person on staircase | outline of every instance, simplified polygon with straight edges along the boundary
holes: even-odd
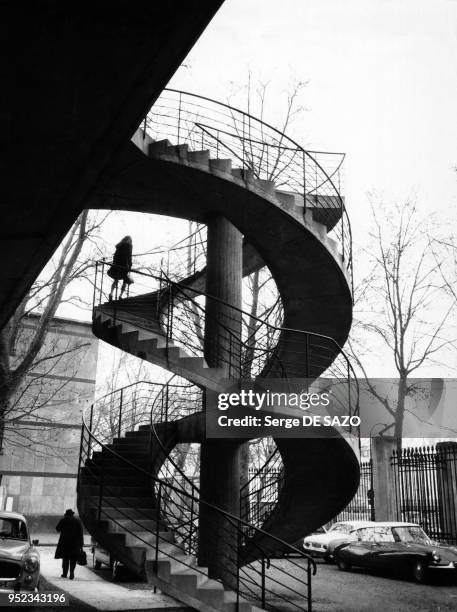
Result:
[[[55,554],[55,559],[62,559],[62,573],[61,577],[66,578],[69,570],[69,576],[70,580],[74,580],[74,572],[77,561],[84,544],[82,524],[79,519],[75,517],[72,509],[67,509],[64,516],[59,522],[56,527],[56,531],[60,532],[59,540],[57,546]]]
[[[117,291],[119,280],[122,280],[121,293],[120,291],[119,299],[121,299],[127,287],[133,283],[129,273],[132,267],[132,237],[127,235],[116,245],[112,264],[107,273],[113,280],[109,297],[109,301],[113,301],[113,293]]]

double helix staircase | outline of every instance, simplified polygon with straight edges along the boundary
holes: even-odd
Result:
[[[105,263],[98,263],[94,295],[93,330],[97,337],[127,352],[164,368],[194,385],[193,389],[224,391],[226,378],[235,379],[248,370],[252,378],[315,379],[325,373],[344,380],[341,402],[346,414],[356,414],[357,404],[351,365],[341,349],[350,328],[352,269],[350,229],[343,200],[334,184],[339,167],[326,173],[318,159],[282,135],[264,136],[270,126],[261,125],[261,139],[252,126],[256,120],[244,113],[236,124],[236,109],[230,110],[233,125],[222,127],[209,110],[203,118],[199,99],[199,112],[186,108],[180,91],[178,108],[165,117],[160,98],[146,122],[119,157],[118,167],[112,168],[92,206],[140,210],[183,217],[202,223],[213,213],[226,215],[244,234],[243,272],[248,274],[266,264],[278,287],[284,312],[284,325],[279,327],[259,319],[258,326],[271,341],[248,351],[245,337],[233,331],[246,313],[226,304],[227,319],[221,330],[226,349],[217,368],[207,366],[202,347],[207,313],[200,298],[217,299],[204,293],[204,269],[177,281],[139,271],[134,272],[136,294],[112,301],[106,300]],[[127,412],[122,394],[115,423],[100,425],[112,411],[111,400],[94,405],[83,423],[78,491],[78,510],[88,530],[113,556],[160,589],[197,610],[281,609],[288,606],[312,610],[311,577],[315,567],[311,559],[292,545],[305,534],[332,519],[350,500],[358,487],[359,465],[353,442],[335,428],[324,440],[317,431],[306,439],[275,438],[275,457],[280,457],[281,481],[266,512],[258,513],[256,522],[248,515],[234,516],[200,499],[198,488],[173,461],[173,448],[182,443],[200,444],[206,437],[201,394],[194,393],[194,401],[178,400],[178,408],[169,406],[169,385],[161,385],[157,392],[147,393],[147,410],[140,411],[147,422],[138,421],[138,401],[132,401]],[[236,569],[212,576],[198,558],[198,519],[202,506],[223,518],[224,529],[213,535],[231,542],[225,566]],[[291,559],[275,565],[274,557],[292,552],[298,559]],[[160,127],[177,123],[176,129],[161,139]],[[170,461],[174,469],[165,478],[163,470]],[[155,124],[154,139],[146,133]]]

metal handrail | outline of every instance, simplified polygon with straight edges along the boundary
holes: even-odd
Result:
[[[127,272],[138,274],[146,278],[152,279],[158,282],[160,291],[164,296],[169,293],[183,295],[188,301],[192,301],[197,308],[204,311],[203,307],[192,300],[187,293],[190,292],[195,296],[203,296],[222,305],[231,307],[229,308],[242,316],[247,316],[273,331],[280,334],[286,332],[296,335],[305,340],[307,337],[311,337],[326,341],[334,347],[335,351],[335,359],[339,354],[343,358],[346,367],[352,376],[348,376],[355,382],[357,397],[359,393],[359,388],[357,376],[349,358],[342,347],[338,343],[335,339],[327,335],[310,331],[276,326],[258,317],[254,316],[238,307],[226,304],[223,300],[204,291],[197,290],[181,281],[177,282],[172,280],[164,273],[159,276],[139,270],[124,268]],[[103,260],[96,261],[96,269],[101,265],[103,277],[103,267],[110,264]],[[233,330],[226,328],[226,332],[233,335]],[[165,280],[169,287],[161,288]],[[358,414],[358,399],[356,403],[357,408],[354,414]],[[165,298],[166,305],[169,305],[169,299]],[[95,310],[95,299],[93,307]],[[238,337],[236,341],[241,341]]]
[[[307,196],[334,197],[338,204],[329,208],[340,210],[341,218],[340,238],[343,259],[351,277],[352,289],[352,231],[344,200],[334,179],[339,183],[341,168],[346,154],[306,150],[289,136],[270,124],[236,107],[201,95],[170,88],[166,88],[140,124],[145,134],[148,130],[158,139],[169,138],[179,144],[185,142],[193,144],[197,136],[196,130],[201,133],[201,148],[205,145],[219,158],[220,148],[227,148],[240,162],[245,169],[254,169],[259,177],[262,173],[268,181],[270,166],[268,148],[275,147],[294,156],[294,161],[287,161],[282,165],[278,158],[273,165],[273,174],[279,173],[285,177],[285,183],[293,183],[301,187],[305,213],[307,204]],[[324,157],[336,162],[333,168],[327,169],[319,158]],[[240,154],[228,147],[227,139],[231,142],[241,144]],[[217,141],[212,144],[204,141],[204,131]],[[259,138],[251,137],[251,130],[257,131]],[[317,193],[324,186],[328,193]],[[155,126],[155,117],[160,117],[160,122]],[[259,158],[254,162],[254,154]],[[327,213],[327,221],[332,222]],[[321,208],[321,216],[325,209]]]

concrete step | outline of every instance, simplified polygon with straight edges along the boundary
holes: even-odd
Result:
[[[166,152],[167,148],[171,146],[171,142],[165,138],[164,140],[156,141],[149,144],[148,153],[149,157],[154,157],[158,155],[160,156]]]
[[[295,206],[295,199],[294,195],[289,193],[283,192],[279,190],[275,190],[275,194],[276,199],[286,206],[289,207]]]
[[[247,182],[252,182],[255,178],[254,172],[252,170],[241,168],[235,168],[233,169],[232,170],[232,176],[239,179],[243,180]]]
[[[126,450],[122,452],[119,448],[119,451],[110,452],[105,450],[105,452],[97,454],[94,453],[93,458],[89,460],[86,464],[89,467],[99,466],[103,465],[104,467],[109,469],[110,465],[116,469],[128,470],[130,472],[136,468],[130,465],[127,460],[135,464],[135,458],[138,463],[145,463],[148,454],[144,452],[138,452]]]
[[[138,530],[140,531],[144,530],[151,531],[155,531],[156,527],[156,519],[138,519],[134,520],[128,519],[118,519],[115,524],[121,529],[125,529],[127,531],[134,531]],[[172,535],[172,532],[168,532]]]
[[[113,438],[112,442],[109,446],[114,448],[118,446],[125,448],[125,447],[134,449],[135,448],[145,448],[149,446],[149,437],[142,432],[138,430],[133,432],[126,432],[125,437],[117,438],[119,437]]]
[[[147,507],[144,508],[140,507],[135,508],[129,507],[119,507],[115,508],[106,506],[102,506],[102,513],[101,518],[106,519],[112,518],[113,520],[124,519],[156,520],[155,519],[157,513],[155,508]]]
[[[230,174],[232,170],[232,159],[209,159],[209,165],[210,169],[216,171]]]
[[[275,184],[273,181],[261,179],[255,179],[253,185],[261,189],[265,192],[271,195],[275,195]]]
[[[192,370],[207,368],[210,367],[206,363],[205,359],[202,357],[190,357],[186,356],[180,358],[180,364]]]
[[[141,546],[146,544],[155,547],[156,541],[156,534],[154,531],[136,530],[131,533],[127,531],[124,532],[125,538],[125,542],[127,546],[133,546],[137,545]],[[173,536],[172,532],[160,531],[158,539],[159,543],[159,548],[167,542],[172,543],[173,541]]]
[[[123,485],[109,486],[109,494],[116,497],[121,497],[124,495],[135,497],[141,497],[146,496],[150,493],[151,487],[131,485],[128,485]],[[81,486],[83,494],[89,496],[96,496],[99,494],[100,486],[95,484],[90,485],[86,484],[82,484]]]
[[[104,486],[118,486],[122,487],[125,481],[121,474],[115,473],[110,474],[104,474],[103,479]],[[91,485],[95,485],[99,488],[98,482],[99,482],[98,476],[93,476],[83,473],[81,481],[82,485],[86,486]],[[139,475],[136,479],[134,474],[129,477],[129,483],[134,484],[140,486],[145,486],[150,484],[150,478],[145,479],[140,476]]]
[[[188,161],[197,164],[201,165],[208,166],[209,162],[209,150],[200,150],[196,151],[188,151]]]
[[[120,438],[122,439],[116,438],[115,437],[114,442],[117,440],[124,440],[127,442],[138,439],[141,444],[142,439],[146,440],[149,438],[148,433],[148,432],[139,429],[135,431],[126,432],[125,438]]]
[[[167,341],[165,335],[157,332],[148,331],[143,333],[138,339],[138,343],[139,347],[143,350],[151,350],[160,349],[167,346]],[[169,346],[174,346],[172,342],[169,342]]]
[[[196,564],[195,557],[191,555],[184,555],[181,549],[179,552],[172,552],[168,554],[161,552],[159,552],[158,563],[158,575],[165,580],[169,580],[173,573],[182,572],[192,569],[197,568]],[[155,551],[151,550],[146,552],[146,559],[150,561],[155,560]],[[200,571],[202,574],[207,576],[207,568],[199,568],[194,571]],[[165,543],[161,548],[168,547]],[[171,558],[169,554],[173,555]]]
[[[154,501],[151,494],[151,497],[143,496],[145,497],[112,496],[103,495],[102,505],[108,507],[121,508],[147,508],[149,509],[154,507]],[[98,505],[99,499],[98,494],[93,496],[87,496],[88,501],[93,505]]]
[[[187,161],[188,157],[188,144],[179,144],[177,145],[172,145],[168,147],[165,151],[165,155],[175,157],[181,161]]]

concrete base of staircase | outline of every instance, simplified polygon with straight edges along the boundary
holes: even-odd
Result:
[[[140,589],[133,589],[106,580],[88,567],[76,566],[75,579],[71,581],[61,577],[61,561],[54,559],[55,548],[46,547],[40,548],[41,566],[41,573],[47,582],[95,610],[106,611],[120,611],[124,612],[137,611],[146,612],[151,611],[158,612],[187,612],[192,609],[160,592],[154,594],[152,587]]]

